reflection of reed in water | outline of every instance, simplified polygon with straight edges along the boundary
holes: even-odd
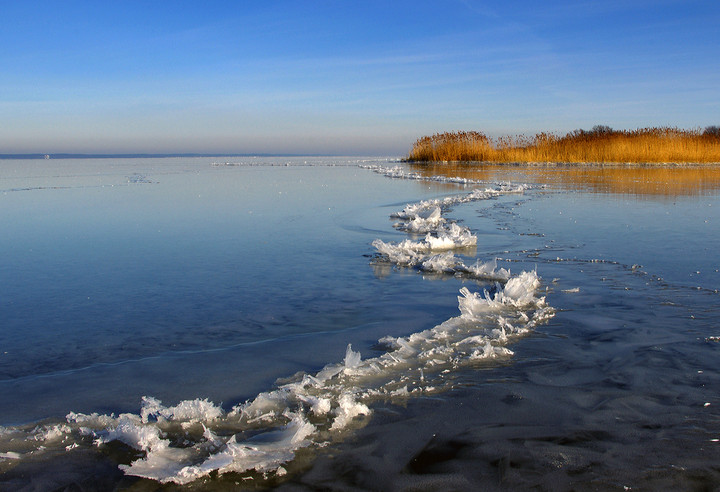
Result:
[[[564,187],[589,189],[604,193],[614,193],[644,196],[684,196],[708,194],[720,189],[720,167],[712,166],[594,166],[538,165],[503,165],[456,163],[411,164],[414,171],[430,176],[441,175],[487,181],[519,180]]]

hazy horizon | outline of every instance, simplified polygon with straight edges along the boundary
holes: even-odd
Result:
[[[479,130],[491,136],[546,131],[562,133],[603,123],[619,130],[652,126],[703,127],[720,123],[720,68],[714,60],[719,42],[720,4],[701,1],[575,2],[552,1],[539,8],[534,2],[454,2],[371,2],[357,5],[329,2],[300,5],[290,2],[248,6],[223,2],[156,4],[131,1],[118,4],[42,1],[5,3],[0,51],[4,69],[0,82],[0,112],[5,127],[0,134],[0,154],[225,154],[406,155],[416,138],[442,131]]]
[[[161,153],[124,152],[120,153],[75,153],[71,152],[51,153],[32,152],[34,153],[8,153],[0,154],[0,159],[34,159],[41,158],[52,159],[95,158],[114,158],[155,157],[159,158],[170,157],[351,157],[392,158],[398,156],[377,154],[325,154],[317,153],[313,154],[307,153],[226,153],[200,152],[174,153],[167,152]]]

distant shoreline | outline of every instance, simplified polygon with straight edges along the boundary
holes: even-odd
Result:
[[[59,153],[51,154],[29,153],[19,153],[17,154],[0,154],[0,160],[5,159],[25,159],[29,160],[38,159],[46,159],[50,160],[61,159],[98,159],[121,158],[177,158],[200,157],[288,157],[333,157],[336,155],[316,154],[299,154],[295,153],[289,154],[257,153],[159,153],[125,153],[117,154],[99,153],[95,154],[79,153]]]

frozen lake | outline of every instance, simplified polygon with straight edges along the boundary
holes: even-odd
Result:
[[[713,486],[720,480],[720,406],[719,389],[720,311],[720,171],[713,168],[609,168],[454,166],[416,167],[378,159],[294,157],[226,158],[0,160],[0,453],[0,489],[80,487],[156,489],[159,481],[194,490],[266,485],[299,489],[337,486],[367,489],[588,488],[687,488]]]

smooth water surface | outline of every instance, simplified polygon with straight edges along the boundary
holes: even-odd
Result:
[[[387,262],[371,244],[377,239],[396,245],[408,237],[389,215],[421,200],[459,196],[505,182],[531,185],[522,193],[505,193],[448,207],[442,214],[473,231],[478,246],[456,252],[465,264],[495,259],[513,275],[535,270],[542,280],[540,293],[556,314],[509,344],[513,354],[432,374],[420,371],[412,384],[438,386],[416,396],[390,395],[371,401],[362,427],[334,436],[329,445],[299,453],[284,466],[290,473],[209,475],[181,487],[215,489],[257,482],[294,489],[345,486],[369,489],[594,488],[705,487],[717,483],[720,430],[718,384],[720,325],[720,257],[713,246],[720,243],[720,180],[715,169],[576,170],[572,168],[422,167],[401,171],[472,178],[470,185],[435,180],[390,178],[357,165],[394,163],[335,158],[171,159],[0,161],[0,280],[0,444],[0,485],[11,489],[33,483],[41,488],[131,486],[154,491],[159,482],[126,476],[116,467],[137,459],[137,453],[74,435],[46,443],[51,452],[21,443],[38,439],[37,422],[50,427],[64,423],[67,413],[139,413],[143,395],[157,398],[167,405],[205,397],[226,410],[292,379],[298,371],[314,375],[327,364],[343,362],[348,343],[366,360],[384,352],[377,342],[383,337],[408,337],[458,316],[458,290],[464,286],[475,292],[493,288],[493,282],[461,274],[431,273]]]
[[[171,399],[209,397],[217,401],[239,401],[267,388],[276,378],[313,364],[323,367],[331,354],[316,351],[309,345],[328,341],[310,341],[299,352],[295,341],[290,345],[302,362],[270,360],[280,340],[356,329],[359,333],[341,342],[331,360],[342,357],[346,343],[389,334],[387,327],[378,328],[380,335],[360,326],[419,317],[433,306],[417,310],[393,307],[390,314],[385,304],[404,290],[402,276],[377,283],[368,262],[370,243],[378,234],[393,235],[384,205],[417,196],[418,183],[395,183],[357,167],[357,161],[253,160],[238,166],[214,165],[212,159],[12,161],[4,162],[0,214],[5,232],[0,239],[2,264],[0,384],[7,397],[0,404],[3,424],[25,422],[73,411],[134,409],[147,392]],[[208,385],[208,377],[221,380]],[[409,288],[423,290],[421,283]]]

